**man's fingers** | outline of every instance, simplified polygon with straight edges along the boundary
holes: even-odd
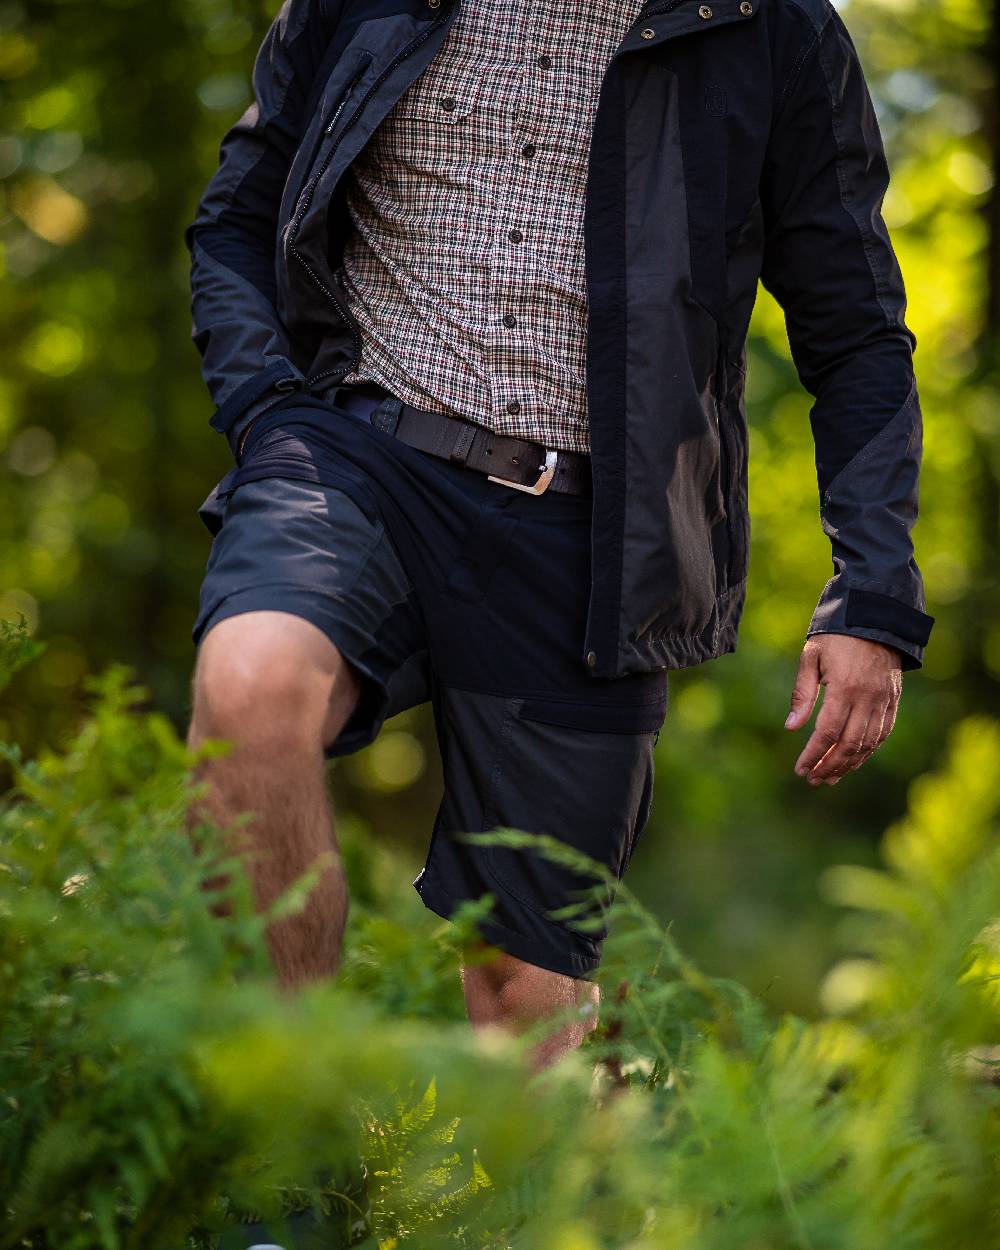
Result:
[[[824,781],[830,784],[836,784],[844,773],[857,764],[863,762],[867,727],[876,716],[876,709],[869,703],[862,702],[853,704],[838,740],[816,765],[808,775],[809,782],[816,785]],[[877,717],[880,726],[882,717],[879,710]]]
[[[807,721],[815,705],[820,685],[819,648],[807,645],[802,652],[791,698],[791,709],[785,721],[785,728],[790,729],[799,728]]]
[[[890,710],[891,700],[883,698],[874,708],[868,722],[861,749],[840,774],[856,769],[869,758],[885,739],[889,731],[884,727]]]
[[[807,742],[795,764],[795,772],[802,777],[808,775],[831,748],[835,746],[839,740],[851,710],[850,702],[827,686],[822,707],[813,732]]]
[[[860,767],[887,737],[894,723],[899,700],[895,693],[887,689],[855,693],[853,697],[844,695],[838,703],[835,694],[828,688],[823,711],[817,720],[816,731],[810,739],[796,764],[795,771],[813,784],[835,784],[848,772]],[[826,705],[832,700],[835,714],[828,722],[824,716]],[[831,725],[843,722],[835,737]]]
[[[893,729],[898,711],[900,700],[900,691],[897,687],[889,699],[880,731],[877,746],[885,741]]]

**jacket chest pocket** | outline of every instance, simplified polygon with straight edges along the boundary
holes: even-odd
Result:
[[[337,131],[338,127],[355,95],[363,77],[374,60],[373,54],[365,49],[358,49],[358,60],[349,77],[346,84],[339,92],[335,92],[332,104],[324,120],[323,133],[324,137],[330,137]]]

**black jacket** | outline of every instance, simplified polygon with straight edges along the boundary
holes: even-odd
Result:
[[[620,43],[604,75],[592,137],[584,226],[589,309],[587,383],[594,486],[593,574],[583,661],[595,677],[686,666],[735,650],[748,569],[747,429],[744,408],[745,340],[759,278],[784,308],[795,368],[815,400],[811,413],[823,528],[832,542],[833,570],[806,631],[853,634],[899,647],[906,668],[919,667],[931,624],[910,537],[918,505],[921,423],[902,279],[880,211],[888,177],[881,138],[859,60],[843,22],[827,0],[651,0]],[[184,236],[192,253],[193,334],[216,410],[211,422],[234,446],[250,420],[277,402],[294,405],[296,389],[320,396],[357,362],[361,338],[334,274],[351,225],[344,203],[344,172],[395,102],[434,57],[462,0],[285,0],[253,67],[255,102],[224,137],[220,163]]]

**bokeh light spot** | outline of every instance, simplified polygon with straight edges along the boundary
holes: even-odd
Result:
[[[0,79],[9,80],[20,76],[31,70],[37,62],[38,52],[36,44],[20,33],[7,31],[0,38]]]
[[[673,713],[686,729],[694,731],[705,731],[720,723],[723,712],[723,702],[721,692],[717,685],[709,681],[694,681],[681,690],[673,700]]]
[[[39,618],[38,602],[36,598],[23,589],[11,587],[0,592],[0,619],[11,621],[16,621],[22,614],[25,619],[27,631],[32,634],[37,630]]]
[[[13,471],[26,476],[38,476],[47,472],[55,462],[56,452],[56,441],[51,432],[41,427],[32,426],[20,431],[11,442],[7,456],[8,465]]]
[[[955,151],[949,158],[947,167],[948,175],[954,184],[968,195],[976,196],[983,195],[993,187],[993,177],[989,166],[975,154],[967,150]]]
[[[29,179],[14,188],[11,197],[11,204],[15,213],[36,235],[48,242],[57,245],[65,245],[78,238],[87,226],[88,216],[86,207],[82,201],[62,188],[51,177],[39,176]]]
[[[426,765],[425,752],[419,740],[413,735],[405,731],[383,731],[363,758],[363,770],[373,787],[383,792],[398,790],[408,787],[422,775]]]
[[[59,637],[48,641],[45,653],[39,662],[43,680],[48,686],[63,689],[77,685],[86,672],[88,665],[87,657],[82,648],[71,638]]]
[[[69,86],[59,85],[44,91],[26,103],[24,110],[24,120],[27,126],[40,130],[53,129],[72,116],[77,109],[79,103],[77,94]]]
[[[87,505],[86,516],[91,536],[98,543],[110,545],[119,541],[128,530],[131,519],[131,513],[126,503],[118,496],[105,491],[98,494]]]
[[[82,334],[75,328],[64,323],[50,321],[40,325],[28,339],[22,353],[25,364],[37,372],[53,377],[63,377],[73,373],[81,365],[84,355],[84,342]]]
[[[820,998],[824,1010],[832,1015],[844,1015],[857,1010],[873,997],[879,989],[883,975],[882,970],[874,961],[862,959],[842,960],[827,975],[821,987]]]

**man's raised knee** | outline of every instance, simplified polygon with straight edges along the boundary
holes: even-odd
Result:
[[[192,738],[214,737],[236,741],[289,743],[321,747],[349,716],[361,693],[361,679],[336,648],[314,625],[291,615],[277,612],[254,612],[224,619],[204,636],[199,648],[194,678]]]

